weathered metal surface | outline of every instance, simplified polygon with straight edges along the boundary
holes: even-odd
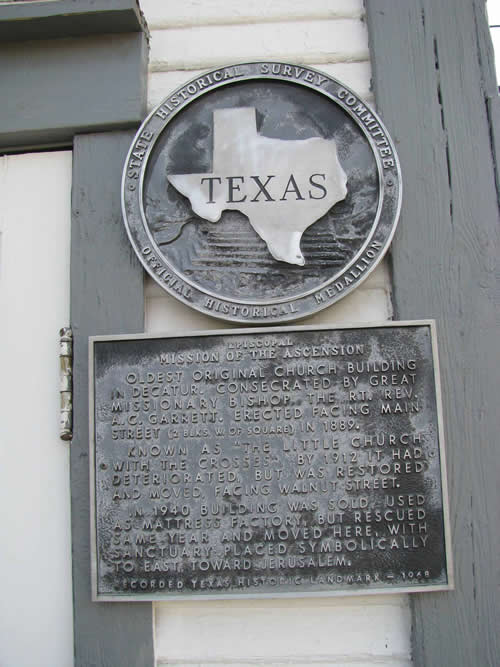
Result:
[[[71,327],[64,327],[59,331],[60,339],[60,351],[59,355],[60,361],[60,438],[65,441],[71,440],[73,432],[73,404],[72,400],[73,380],[73,337]]]
[[[372,271],[389,246],[398,218],[401,199],[401,180],[395,148],[380,119],[359,97],[333,78],[309,68],[280,63],[254,62],[216,69],[183,86],[163,101],[147,118],[134,139],[124,169],[122,188],[123,215],[131,243],[147,271],[163,288],[188,305],[218,318],[252,324],[291,321],[325,308],[350,292]]]
[[[94,558],[94,594],[97,599],[153,599],[166,597],[351,593],[447,589],[452,583],[445,537],[447,532],[443,450],[434,342],[430,322],[347,329],[286,328],[167,337],[96,337],[91,344],[94,426],[91,446]]]

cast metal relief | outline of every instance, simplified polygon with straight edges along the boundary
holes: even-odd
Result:
[[[224,210],[236,210],[246,215],[252,227],[266,244],[269,251],[276,260],[304,266],[305,260],[300,247],[303,232],[346,196],[346,175],[338,161],[335,141],[315,137],[294,141],[267,138],[256,132],[256,108],[217,109],[213,114],[214,149],[213,154],[213,172],[206,174],[170,175],[167,180],[190,200],[192,210],[199,216],[211,222],[219,221]]]
[[[452,584],[444,453],[435,340],[430,322],[410,322],[342,329],[294,327],[194,333],[190,335],[98,337],[91,340],[91,477],[94,598],[100,600],[289,595],[447,590]]]
[[[169,96],[150,114],[136,135],[125,165],[122,190],[124,218],[130,240],[143,265],[162,287],[191,307],[223,319],[254,324],[295,320],[328,306],[350,292],[371,272],[388,248],[399,215],[401,188],[398,161],[391,139],[377,115],[351,91],[332,78],[311,69],[280,63],[255,62],[217,69],[193,80]]]

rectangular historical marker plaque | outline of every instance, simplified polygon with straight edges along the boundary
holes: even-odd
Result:
[[[451,588],[452,582],[438,371],[433,323],[425,321],[350,328],[285,327],[165,336],[109,336],[91,338],[91,470],[93,565],[93,593],[96,600],[334,594],[438,590]]]

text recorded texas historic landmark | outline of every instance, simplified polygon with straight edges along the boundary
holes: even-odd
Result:
[[[447,589],[451,582],[447,544],[446,485],[441,473],[444,455],[434,337],[431,323],[411,323],[351,329],[321,329],[287,328],[163,337],[98,337],[92,341],[94,443],[92,449],[92,474],[94,481],[94,596],[99,599],[297,594]]]

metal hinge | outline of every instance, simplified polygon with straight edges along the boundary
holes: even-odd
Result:
[[[65,441],[71,440],[73,433],[73,404],[72,399],[73,381],[73,335],[70,327],[65,327],[60,330],[60,351],[59,355],[60,361],[60,438]]]

